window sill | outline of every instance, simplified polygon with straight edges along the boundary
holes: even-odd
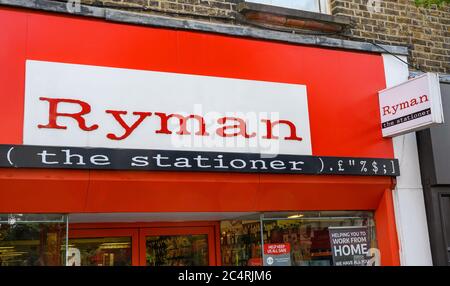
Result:
[[[262,24],[285,28],[305,30],[309,30],[327,32],[340,32],[351,23],[350,17],[344,16],[336,16],[320,13],[287,8],[276,6],[247,2],[240,2],[237,7],[238,11],[245,19],[248,23]]]

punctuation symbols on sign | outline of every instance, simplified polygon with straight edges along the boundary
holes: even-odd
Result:
[[[375,161],[372,162],[372,168],[373,166],[372,171],[376,174],[377,173],[379,169],[378,170],[377,162]]]
[[[317,158],[320,160],[321,164],[321,170],[320,168],[319,173],[322,173],[324,169],[324,164],[323,160],[319,157]]]
[[[387,165],[383,165],[383,174],[386,174],[387,173],[386,166]]]
[[[340,172],[345,171],[342,167],[343,163],[343,160],[339,160],[338,163],[338,171],[342,171]]]
[[[391,162],[392,168],[392,174],[395,174],[395,163],[392,159],[390,162]]]
[[[14,147],[12,147],[8,150],[7,155],[7,159],[10,165],[13,166],[14,166],[14,165],[11,159],[11,154],[14,149]]]
[[[352,160],[349,160],[348,164],[349,162],[349,166],[355,166],[355,160],[351,159]]]
[[[367,169],[365,165],[366,165],[366,161],[360,161],[361,169],[362,172],[367,172]]]

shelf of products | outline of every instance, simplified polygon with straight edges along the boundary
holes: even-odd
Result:
[[[264,222],[264,239],[265,243],[289,243],[291,250],[291,265],[295,266],[318,265],[331,265],[332,259],[327,227],[323,227],[316,223],[312,222],[304,222],[300,220],[275,220]]]
[[[147,265],[158,266],[205,266],[209,264],[208,257],[208,250],[207,235],[179,235],[177,236],[153,236],[147,237],[146,245],[147,253],[146,257]]]
[[[223,227],[221,237],[222,260],[222,264],[226,266],[238,266],[257,265],[261,265],[262,261],[261,254],[261,245],[260,226],[259,222],[247,222],[226,222],[227,226]]]

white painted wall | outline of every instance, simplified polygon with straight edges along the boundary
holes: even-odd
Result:
[[[401,176],[397,177],[397,185],[395,190],[393,190],[393,197],[396,220],[397,231],[399,239],[401,265],[409,266],[418,265],[432,265],[432,261],[428,229],[426,217],[424,197],[420,175],[420,169],[416,139],[415,133],[404,134],[393,138],[395,157],[399,160]],[[400,83],[407,81],[409,73],[408,66],[392,55],[384,54],[383,56],[387,88]],[[407,57],[401,57],[405,62]]]

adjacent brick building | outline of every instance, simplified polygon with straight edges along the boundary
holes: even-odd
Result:
[[[406,45],[410,50],[410,62],[424,71],[428,71],[446,73],[450,73],[450,6],[446,5],[439,8],[435,7],[425,8],[417,7],[413,1],[405,0],[398,0],[380,1],[380,7],[371,13],[367,9],[366,0],[335,0],[331,1],[332,13],[336,15],[347,15],[351,17],[353,24],[346,34],[354,38],[389,44],[400,45]]]

